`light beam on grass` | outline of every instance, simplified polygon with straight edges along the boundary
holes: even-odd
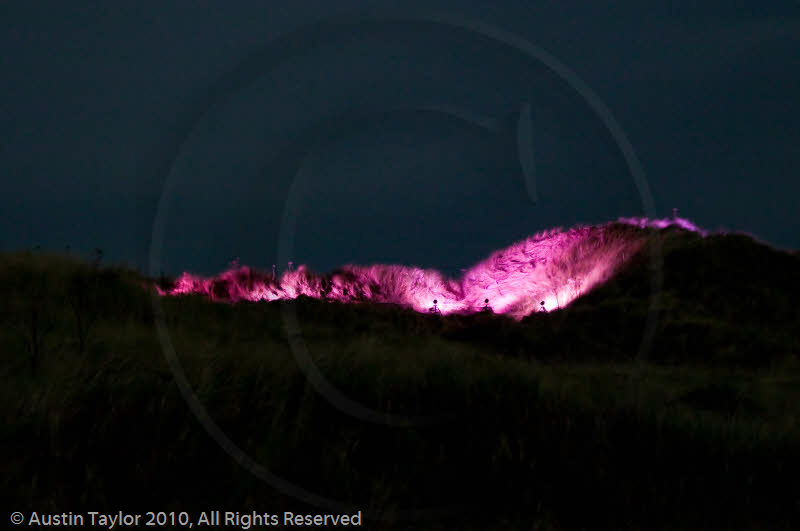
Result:
[[[676,217],[671,219],[622,218],[606,225],[576,227],[566,230],[559,228],[544,231],[497,251],[467,270],[457,279],[447,277],[436,270],[389,264],[347,265],[327,274],[315,274],[302,265],[277,277],[269,272],[236,265],[214,277],[206,277],[184,272],[170,289],[157,288],[162,295],[202,294],[216,301],[269,301],[293,299],[301,295],[324,300],[354,303],[361,302],[389,303],[410,307],[419,312],[430,312],[435,299],[442,314],[480,312],[487,297],[493,311],[519,319],[541,309],[541,300],[547,312],[563,307],[609,278],[641,249],[647,238],[646,228],[663,229],[672,226],[699,233],[706,234],[688,220]]]

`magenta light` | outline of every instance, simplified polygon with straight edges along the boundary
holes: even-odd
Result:
[[[608,278],[645,244],[646,232],[626,230],[627,226],[661,229],[672,226],[706,235],[689,220],[676,217],[672,219],[620,218],[617,223],[564,230],[560,228],[544,231],[496,252],[464,272],[460,279],[447,278],[438,271],[407,266],[378,264],[366,266],[347,265],[332,273],[321,275],[310,272],[302,265],[284,272],[280,277],[235,264],[212,279],[184,272],[169,291],[156,288],[163,295],[201,294],[217,301],[268,301],[293,299],[301,295],[329,301],[390,303],[410,307],[419,312],[430,312],[434,299],[441,314],[481,312],[487,298],[493,311],[519,319],[540,309],[542,300],[546,312],[563,307]]]

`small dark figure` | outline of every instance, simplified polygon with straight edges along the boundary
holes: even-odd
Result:
[[[545,307],[545,301],[541,301],[540,304],[540,310],[538,311],[545,312],[547,311]]]
[[[102,260],[104,252],[103,250],[99,248],[95,248],[94,251],[94,257],[92,262],[92,266],[96,268],[97,267],[98,267]]]
[[[494,311],[492,309],[489,305],[489,300],[487,297],[484,302],[485,303],[483,307],[482,308],[482,312],[486,312],[490,313]]]
[[[429,312],[437,314],[441,314],[441,312],[437,305],[438,301],[439,300],[434,299],[433,301],[433,305],[429,310]]]

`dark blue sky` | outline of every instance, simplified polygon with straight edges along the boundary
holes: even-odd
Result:
[[[212,273],[233,259],[267,268],[275,262],[281,216],[298,166],[307,169],[295,200],[297,224],[292,257],[322,271],[346,262],[396,262],[435,267],[454,273],[501,246],[545,228],[643,214],[642,200],[615,141],[579,94],[542,65],[482,37],[440,27],[410,24],[363,26],[351,32],[300,31],[292,41],[270,45],[280,35],[330,17],[346,19],[364,11],[396,5],[390,2],[68,2],[3,2],[0,8],[0,145],[2,248],[103,249],[108,259],[147,268],[156,207],[169,175],[162,269],[172,273],[185,269]],[[591,2],[537,2],[500,0],[489,3],[405,2],[399,10],[412,12],[415,5],[500,28],[543,48],[576,73],[605,102],[631,142],[644,168],[658,215],[669,215],[673,206],[704,227],[746,231],[780,247],[800,248],[800,7],[790,2],[624,2],[605,7]],[[523,103],[530,104],[538,202],[531,202],[519,164],[516,119]],[[462,110],[478,120],[458,118]]]

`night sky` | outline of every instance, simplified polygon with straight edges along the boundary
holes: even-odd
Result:
[[[432,0],[399,3],[338,1],[256,2],[60,2],[43,1],[0,3],[0,170],[2,181],[0,246],[4,250],[34,248],[85,253],[101,247],[107,261],[126,263],[148,271],[156,208],[163,195],[163,240],[158,271],[216,273],[235,260],[268,270],[277,260],[281,220],[292,188],[290,207],[297,217],[290,258],[321,272],[346,263],[404,263],[436,268],[454,275],[498,248],[543,229],[645,214],[643,199],[616,141],[583,97],[548,67],[481,34],[430,23],[365,23],[336,27],[318,21],[381,18],[387,6],[412,14],[414,6],[498,28],[543,49],[576,73],[612,112],[641,161],[658,216],[670,216],[673,208],[705,228],[744,231],[779,247],[800,248],[800,4],[785,1],[625,2],[613,3],[498,0],[481,4]],[[536,203],[520,167],[518,119],[524,107],[530,108],[529,147],[535,161]]]

